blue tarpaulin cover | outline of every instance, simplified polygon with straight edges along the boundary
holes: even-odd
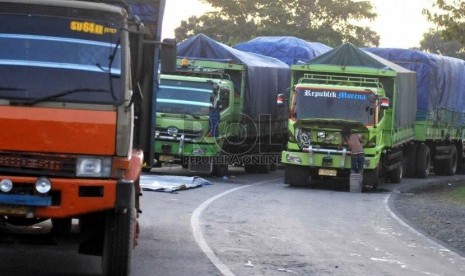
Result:
[[[263,37],[258,37],[246,42],[240,43],[233,46],[233,48],[238,49],[242,51],[255,53],[276,58],[284,62],[289,65],[295,64],[306,61],[322,54],[332,49],[332,48],[324,44],[317,42],[308,42],[300,38],[289,36],[261,36]]]
[[[158,24],[159,12],[160,8],[164,8],[165,4],[165,0],[147,0],[143,1],[139,0],[126,0],[125,2],[129,4],[130,8],[131,15],[137,15],[145,23]]]
[[[279,93],[286,93],[290,83],[290,69],[288,65],[274,58],[252,53],[245,52],[238,50],[216,41],[203,34],[198,34],[177,44],[178,57],[192,58],[215,61],[227,61],[245,65],[246,67],[246,77],[244,91],[244,104],[243,111],[245,115],[256,121],[260,118],[260,115],[270,115],[272,119],[281,119],[286,118],[285,109],[278,108],[276,104],[276,98]]]
[[[452,125],[460,125],[464,123],[465,111],[465,61],[460,59],[433,54],[415,50],[392,48],[366,48],[365,50],[413,71],[417,72],[417,120],[430,120],[446,122]]]
[[[212,185],[212,182],[203,178],[195,176],[191,177],[187,176],[165,175],[141,175],[140,185],[142,190],[151,191],[167,192],[171,192],[199,187],[206,185]]]

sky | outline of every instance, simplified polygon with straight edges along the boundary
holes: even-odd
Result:
[[[374,6],[378,16],[375,21],[368,23],[372,30],[376,31],[380,36],[380,47],[392,47],[403,48],[418,47],[423,35],[428,29],[433,27],[422,14],[422,10],[431,6],[432,0],[369,0]],[[162,32],[162,38],[174,37],[174,29],[178,27],[182,20],[186,20],[193,15],[199,16],[209,10],[209,6],[204,4],[199,0],[167,0]]]

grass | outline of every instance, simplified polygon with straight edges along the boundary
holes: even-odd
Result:
[[[461,186],[455,188],[449,189],[443,192],[442,197],[443,198],[447,201],[455,203],[461,205],[465,207],[465,185],[461,185]]]

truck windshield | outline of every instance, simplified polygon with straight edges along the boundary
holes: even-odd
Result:
[[[160,83],[160,89],[157,98],[157,112],[178,114],[201,115],[208,115],[210,110],[211,102],[211,98],[213,94],[213,90],[212,83],[202,82],[197,82],[177,80],[170,80],[162,79]]]
[[[0,98],[32,102],[38,99],[46,99],[52,101],[91,103],[114,104],[122,101],[121,88],[121,50],[119,43],[121,26],[116,23],[93,20],[81,20],[55,16],[23,14],[8,15],[0,13],[0,88]],[[74,90],[86,90],[86,93],[68,93],[58,97],[49,97],[54,94]]]
[[[365,125],[373,125],[375,117],[373,94],[364,92],[363,92],[328,90],[308,88],[296,88],[295,105],[293,111],[293,115],[295,119],[335,119],[361,122]]]

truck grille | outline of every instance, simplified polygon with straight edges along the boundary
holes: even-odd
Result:
[[[184,137],[187,141],[200,138],[203,133],[203,131],[202,130],[198,131],[188,130],[179,130],[176,136],[170,135],[167,128],[159,128],[155,129],[159,132],[159,137],[162,141],[164,139],[171,140],[175,140],[180,139],[184,133]]]
[[[0,172],[2,173],[28,175],[39,175],[73,177],[75,176],[76,160],[76,156],[67,156],[47,154],[35,154],[11,152],[2,152],[0,154]]]

